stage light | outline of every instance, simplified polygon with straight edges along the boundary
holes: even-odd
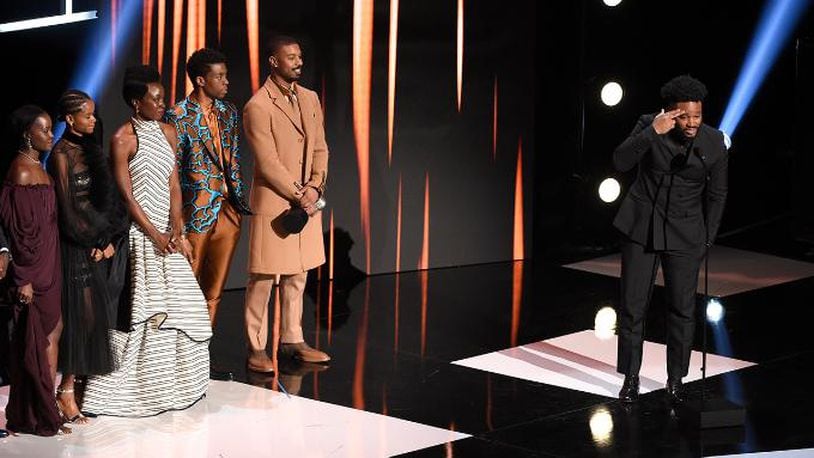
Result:
[[[621,187],[619,182],[615,179],[610,177],[603,180],[600,184],[598,188],[598,193],[600,198],[603,202],[610,203],[614,202],[619,196],[621,191]]]
[[[603,2],[606,6],[610,7],[614,7],[619,5],[622,1],[623,0],[603,0]]]
[[[611,440],[611,435],[613,431],[613,419],[610,413],[606,407],[602,406],[594,410],[589,421],[589,425],[594,442],[598,445],[604,446],[609,444]]]
[[[722,131],[723,135],[724,144],[727,150],[728,150],[731,148],[732,142],[731,138],[727,133]]]
[[[708,302],[706,306],[706,316],[709,323],[714,324],[719,323],[722,319],[725,313],[723,306],[720,301],[716,298],[711,298]]]
[[[722,119],[719,129],[732,136],[767,74],[806,8],[808,0],[768,0],[766,4],[742,68]]]
[[[67,24],[89,20],[97,19],[97,10],[81,12],[73,12],[73,0],[64,0],[63,10],[63,14],[59,15],[30,19],[0,24],[0,33],[32,29],[51,26]]]
[[[622,99],[623,95],[623,91],[622,87],[619,83],[611,81],[605,84],[601,90],[601,99],[604,104],[608,106],[614,106],[618,104]]]
[[[602,340],[606,340],[612,338],[616,328],[617,316],[613,307],[605,306],[600,309],[595,315],[594,326],[595,335]]]

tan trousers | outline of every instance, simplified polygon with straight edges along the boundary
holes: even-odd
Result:
[[[281,306],[280,343],[298,343],[304,341],[302,326],[303,299],[307,276],[307,272],[291,275],[280,275],[250,274],[246,292],[245,307],[245,317],[248,341],[251,350],[260,351],[266,349],[268,332],[268,325],[269,301],[275,280],[279,278],[280,300]]]
[[[187,237],[193,248],[194,262],[191,266],[206,299],[211,323],[214,329],[217,309],[221,299],[230,264],[240,237],[241,216],[228,201],[224,199],[215,224],[205,233],[188,233]]]

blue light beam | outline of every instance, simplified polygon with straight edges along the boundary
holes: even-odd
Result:
[[[103,93],[110,78],[114,72],[112,54],[113,41],[110,36],[109,22],[100,22],[96,23],[98,27],[96,46],[88,47],[75,68],[75,72],[71,82],[70,88],[78,89],[87,93],[98,102],[99,98]],[[133,37],[133,29],[141,15],[142,2],[135,0],[121,2],[122,7],[118,15],[115,40],[118,49],[129,49],[130,41]],[[65,128],[64,122],[54,127],[54,139],[60,138]],[[112,16],[108,10],[108,17]]]
[[[719,128],[731,137],[734,133],[771,67],[794,29],[803,12],[807,9],[811,0],[768,0],[764,7],[763,13],[739,76],[734,90],[729,101]]]

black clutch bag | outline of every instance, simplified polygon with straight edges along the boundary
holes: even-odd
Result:
[[[308,221],[309,217],[306,211],[300,207],[292,207],[276,218],[272,221],[272,225],[277,233],[283,236],[290,234],[297,234],[301,232]]]

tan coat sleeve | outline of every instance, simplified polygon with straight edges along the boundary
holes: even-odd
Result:
[[[313,160],[310,177],[306,184],[319,189],[320,193],[324,193],[326,185],[328,168],[329,152],[325,136],[323,111],[318,97],[315,93],[313,94],[316,118],[316,133],[314,141]]]

